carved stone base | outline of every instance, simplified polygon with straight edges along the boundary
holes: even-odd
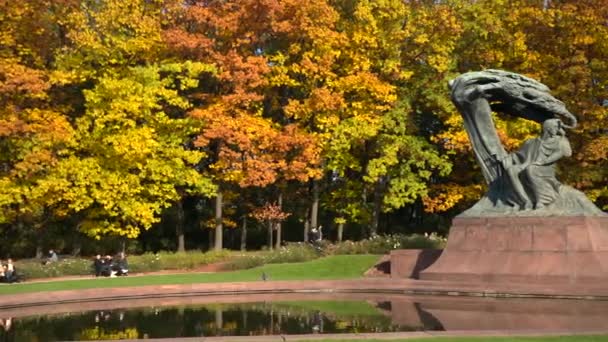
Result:
[[[579,217],[495,217],[479,218],[463,217],[455,218],[451,229],[446,248],[438,261],[420,273],[420,279],[471,282],[500,282],[561,284],[568,283],[608,282],[608,217]]]

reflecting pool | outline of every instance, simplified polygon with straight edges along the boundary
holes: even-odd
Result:
[[[265,302],[234,304],[185,305],[177,307],[158,307],[98,310],[13,318],[9,330],[0,333],[6,341],[53,341],[126,339],[213,336],[237,336],[287,334],[384,332],[418,330],[423,330],[424,326],[412,326],[393,324],[390,316],[370,303],[362,301],[319,301],[296,302]]]
[[[455,331],[478,330],[569,332],[605,331],[608,314],[608,301],[591,301],[540,299],[499,299],[495,298],[412,296],[368,293],[352,294],[331,293],[327,294],[274,294],[203,296],[134,299],[129,300],[73,303],[9,309],[0,311],[0,341],[59,341],[218,336],[236,336],[300,334],[356,333],[407,331]]]

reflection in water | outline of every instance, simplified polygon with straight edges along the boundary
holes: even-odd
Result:
[[[282,302],[278,303],[217,304],[199,306],[161,307],[80,312],[54,315],[24,317],[13,321],[13,329],[9,332],[0,332],[0,341],[20,341],[95,340],[212,336],[237,336],[283,334],[378,332],[421,330],[423,326],[415,327],[401,326],[393,324],[389,316],[365,302],[350,302],[346,304],[339,302]]]

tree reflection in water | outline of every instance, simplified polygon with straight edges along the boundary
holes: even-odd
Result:
[[[10,332],[0,332],[1,341],[38,340],[42,341],[69,340],[101,340],[211,336],[237,336],[283,334],[384,332],[411,330],[419,330],[423,327],[406,327],[393,324],[391,318],[373,305],[365,302],[325,302],[291,302],[231,304],[218,304],[172,307],[157,307],[79,312],[54,315],[24,317],[13,320],[13,327]]]

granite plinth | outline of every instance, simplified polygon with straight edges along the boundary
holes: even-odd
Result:
[[[420,279],[465,282],[491,282],[557,284],[567,284],[608,282],[608,217],[579,216],[581,217],[492,217],[482,218],[460,217],[455,219],[451,228],[446,248],[439,259],[431,266],[420,273]]]
[[[418,279],[420,272],[434,263],[438,259],[442,252],[442,250],[430,249],[408,249],[406,250],[394,250],[390,252],[390,274],[391,278],[407,278]]]

